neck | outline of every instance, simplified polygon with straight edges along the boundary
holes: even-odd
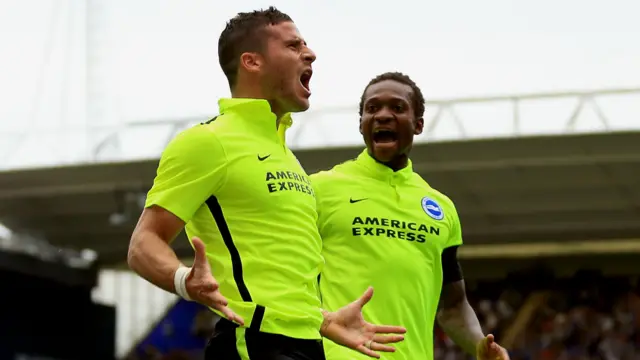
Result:
[[[397,171],[401,170],[407,167],[408,165],[408,155],[406,154],[400,154],[395,157],[389,161],[385,162],[376,159],[372,152],[369,152],[369,153],[373,159],[374,159],[381,164],[386,166],[393,170],[394,172]]]
[[[398,171],[407,167],[408,165],[408,156],[403,154],[404,155],[399,155],[399,156],[386,163],[382,163],[385,165],[390,168],[394,171]]]
[[[278,126],[281,118],[284,114],[273,100],[269,100],[260,89],[259,87],[247,87],[243,88],[239,86],[231,90],[231,98],[239,98],[262,99],[266,100],[269,102],[271,110],[276,116],[276,127]]]

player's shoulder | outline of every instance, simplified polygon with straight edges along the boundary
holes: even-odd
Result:
[[[355,174],[351,171],[355,160],[349,160],[339,164],[328,170],[320,171],[311,175],[310,174],[311,181],[315,184],[321,185],[326,183],[339,181],[344,180],[351,180]]]
[[[433,187],[421,176],[417,173],[414,172],[412,175],[411,181],[413,185],[421,189],[424,194],[425,198],[433,200],[441,206],[445,207],[449,209],[455,209],[455,205],[452,199],[444,193]]]
[[[195,125],[181,131],[171,140],[163,152],[163,157],[172,157],[181,156],[204,157],[209,156],[213,153],[218,153],[223,152],[223,150],[215,130],[215,126],[211,125],[215,122],[213,119]]]
[[[219,129],[234,123],[233,120],[233,115],[227,114],[220,114],[204,121],[203,121],[191,128],[194,131],[214,133],[218,132],[219,134]]]

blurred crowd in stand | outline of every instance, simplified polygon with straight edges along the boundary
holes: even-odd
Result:
[[[546,290],[546,301],[541,302],[523,328],[518,333],[509,349],[512,360],[640,360],[640,288],[636,279],[622,278],[603,278],[594,273],[583,273],[569,280],[547,282]],[[476,310],[486,333],[495,333],[498,339],[504,338],[506,331],[510,331],[513,318],[524,297],[513,291],[506,290],[496,298],[484,297],[474,299]],[[445,334],[436,330],[436,360],[466,360],[472,358],[462,354]]]
[[[563,280],[544,278],[546,276],[515,279],[491,283],[468,283],[469,299],[477,313],[485,332],[494,334],[499,341],[506,338],[508,332],[514,331],[509,348],[512,360],[640,360],[640,287],[635,279],[623,278],[604,278],[594,273],[582,273],[570,279]],[[436,360],[466,360],[474,358],[462,353],[444,333],[436,327],[434,344]],[[163,355],[150,348],[144,356],[138,356],[135,360],[199,360],[203,358],[201,351],[174,351]],[[544,300],[534,304],[531,314],[521,328],[517,329],[512,326],[519,311],[530,295],[537,292],[545,294]],[[193,331],[196,336],[209,337],[215,319],[205,311],[195,318]]]

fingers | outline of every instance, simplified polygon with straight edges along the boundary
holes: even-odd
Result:
[[[384,352],[395,352],[395,347],[387,345],[384,344],[396,343],[404,340],[404,335],[381,335],[379,334],[374,336],[373,341],[369,342],[369,347],[365,346],[368,344],[362,346],[364,349],[369,351],[364,351],[358,348],[358,350],[367,355],[377,358],[380,356],[375,351]]]
[[[200,271],[196,281],[195,292],[198,292],[197,299],[201,299],[204,304],[221,312],[225,318],[240,325],[244,325],[244,320],[238,315],[233,312],[228,306],[228,301],[219,291],[219,285],[211,275],[210,268],[206,254],[206,248],[204,242],[197,237],[193,237],[191,241],[193,245],[195,253],[194,263],[192,267],[192,273]]]
[[[491,345],[495,345],[494,338],[495,337],[491,334],[487,334],[481,341],[478,346],[479,346],[478,350],[482,352],[484,354],[494,353],[495,355],[495,348]]]
[[[357,300],[356,301],[361,308],[368,303],[371,299],[373,295],[373,289],[372,287],[368,287],[368,288],[361,297]]]
[[[499,344],[495,342],[495,338],[493,334],[488,334],[483,341],[487,351],[496,355],[502,355],[502,351],[503,349]]]
[[[483,350],[487,356],[489,356],[499,360],[509,360],[510,358],[508,353],[506,349],[501,346],[495,341],[495,337],[491,334],[488,334],[483,340]]]
[[[395,352],[395,348],[391,346],[382,344],[377,342],[375,340],[369,341],[356,347],[356,350],[364,354],[374,358],[380,358],[380,354],[377,353],[377,351],[384,352]]]
[[[374,351],[368,348],[364,345],[360,345],[356,347],[356,350],[364,354],[373,358],[380,358],[380,355]]]
[[[219,284],[213,279],[207,279],[207,282],[203,283],[202,285],[203,291],[209,292],[213,292],[219,289]]]
[[[201,252],[199,253],[205,252],[205,248],[206,248],[204,243],[201,239],[197,237],[193,237],[191,240],[193,246],[196,253]]]
[[[209,305],[213,307],[218,306],[226,306],[228,305],[228,301],[220,292],[216,291],[206,294]]]
[[[242,326],[244,322],[243,318],[238,315],[231,310],[228,306],[228,300],[218,292],[215,292],[207,297],[208,306],[217,310],[221,312],[225,318]]]
[[[507,350],[501,346],[494,342],[489,345],[489,353],[495,358],[501,360],[510,360]]]
[[[406,328],[400,326],[380,325],[374,325],[373,331],[377,334],[402,334],[406,333]]]
[[[208,261],[206,257],[206,250],[204,242],[197,237],[193,237],[191,241],[193,245],[195,253],[193,268],[200,268],[203,266],[209,267]]]
[[[376,334],[373,339],[373,342],[376,343],[383,344],[396,343],[404,340],[404,336],[402,335],[386,335]]]
[[[374,341],[370,345],[370,349],[374,351],[389,352],[395,352],[395,348],[391,346],[378,343]]]
[[[233,312],[229,307],[225,306],[221,306],[216,309],[218,310],[223,314],[225,318],[240,325],[240,326],[244,326],[244,320],[238,315]]]
[[[508,353],[505,348],[499,347],[498,351],[497,349],[498,359],[503,360],[508,360],[510,359]]]

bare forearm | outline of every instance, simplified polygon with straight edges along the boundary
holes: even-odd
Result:
[[[437,319],[439,325],[452,340],[466,352],[472,355],[476,355],[476,346],[484,337],[483,331],[476,315],[473,309],[465,299],[454,307],[444,308],[438,312]]]
[[[143,278],[155,285],[169,292],[175,293],[174,280],[174,275],[177,268],[182,265],[175,253],[168,243],[152,232],[141,232],[133,235],[128,255],[128,264],[130,268]]]

